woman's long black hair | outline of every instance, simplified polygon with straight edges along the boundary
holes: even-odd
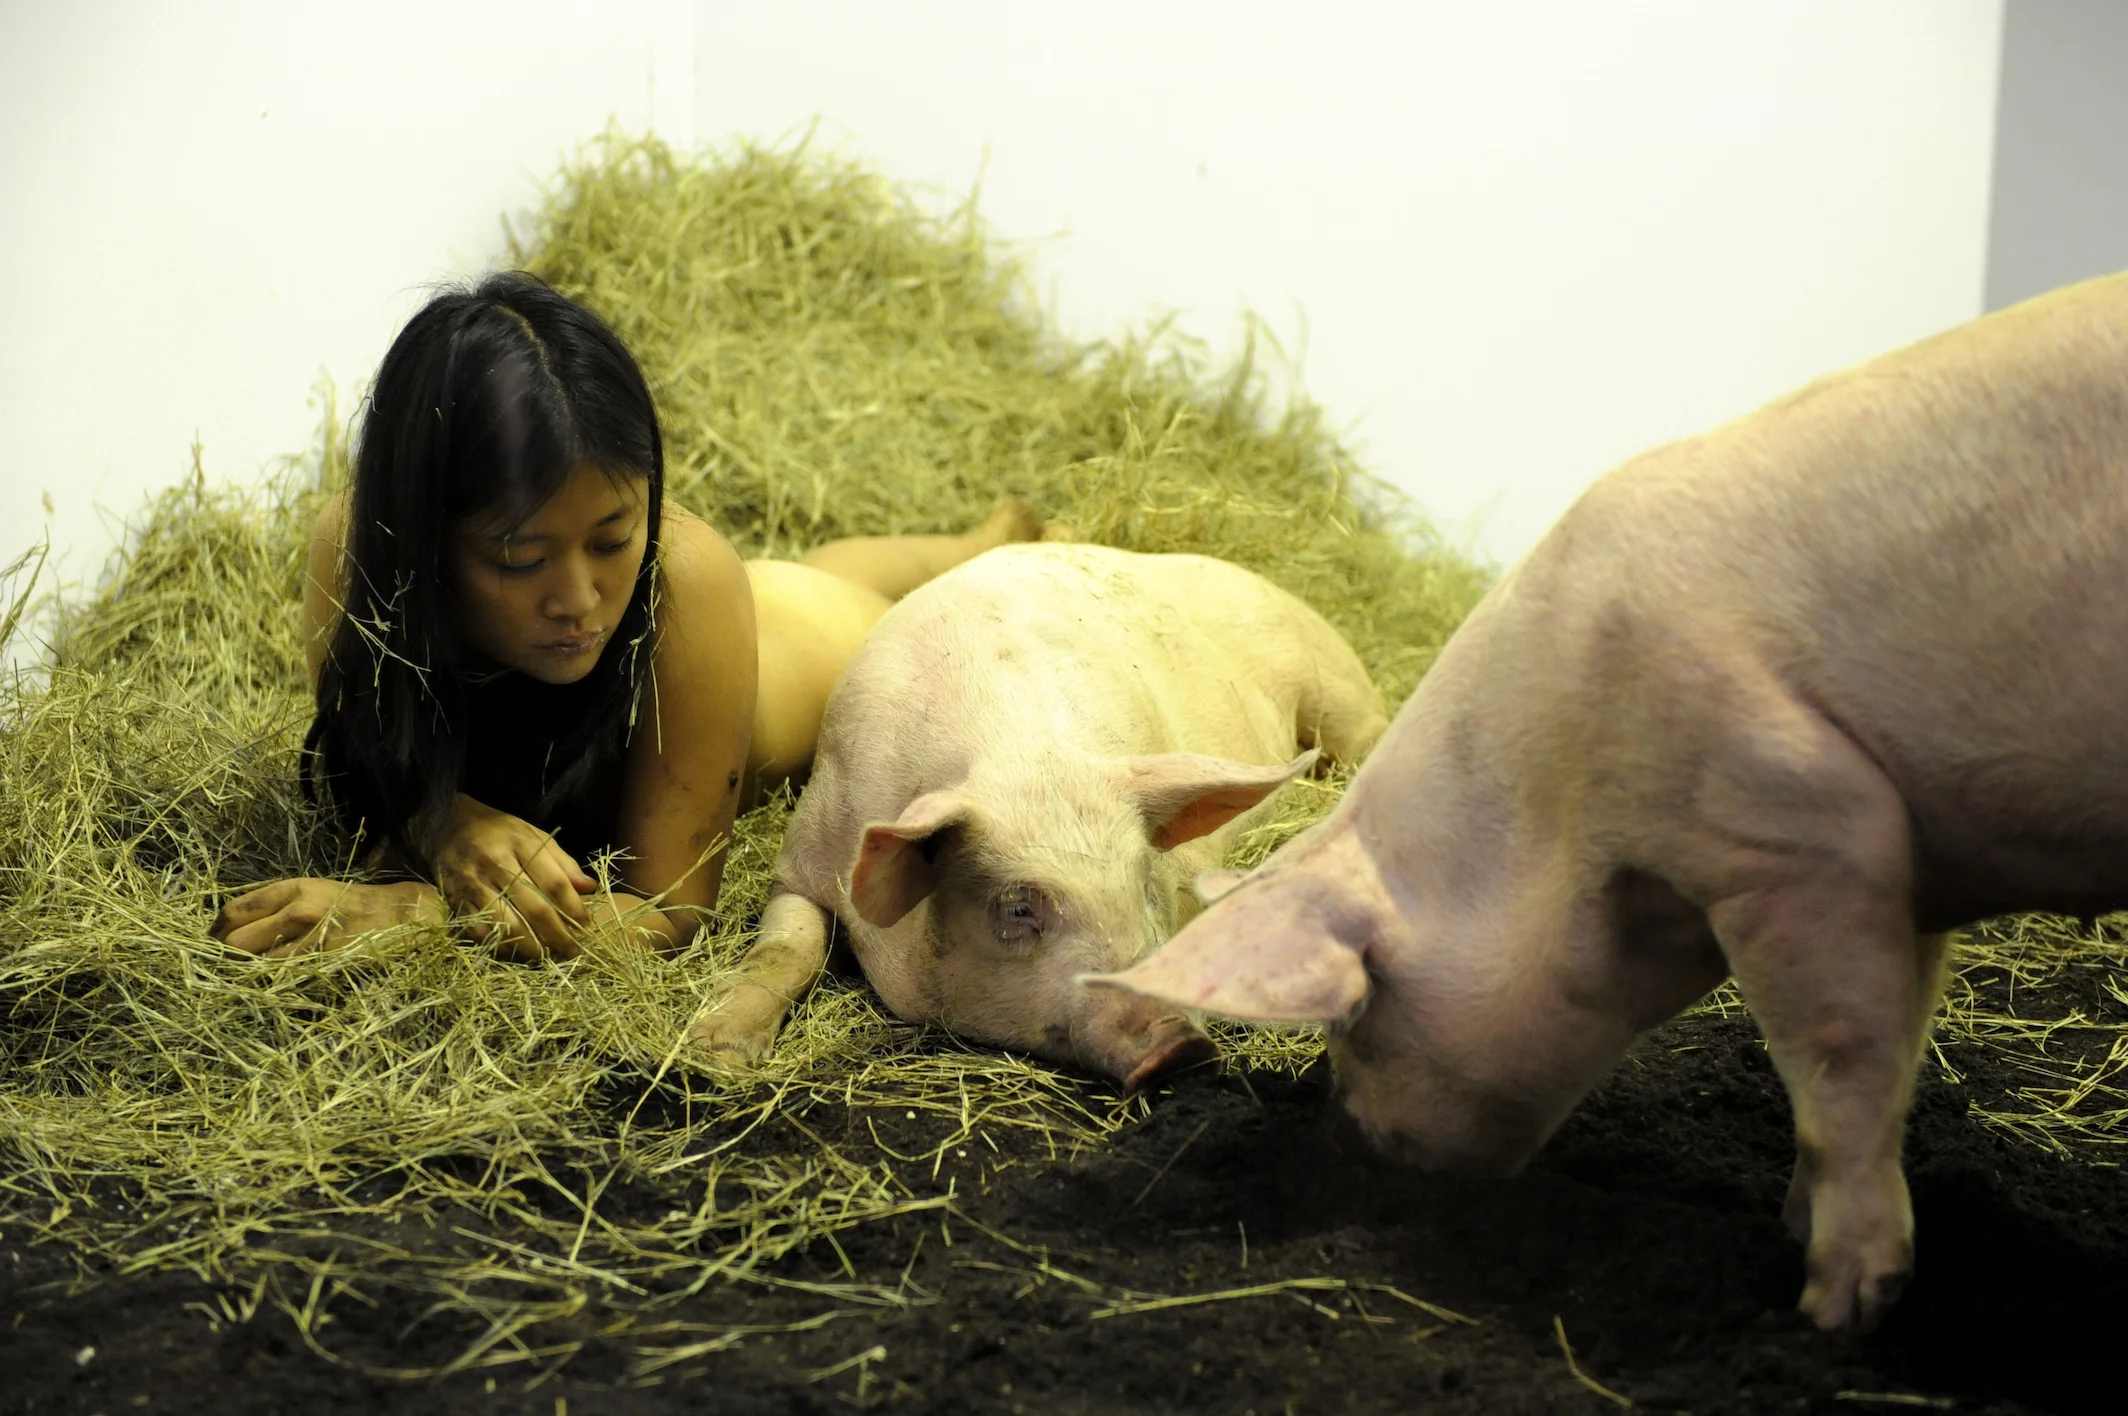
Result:
[[[465,776],[472,680],[494,669],[469,656],[460,639],[450,558],[453,533],[469,518],[496,528],[522,524],[587,462],[615,477],[646,477],[646,553],[629,603],[591,674],[569,697],[583,709],[559,732],[541,779],[547,801],[579,793],[628,732],[649,647],[663,488],[663,450],[651,394],[631,353],[599,318],[530,275],[508,271],[436,296],[409,321],[384,357],[358,434],[346,531],[344,608],[318,679],[316,716],[306,741],[305,788],[322,780],[341,823],[373,843],[393,843],[421,863]]]

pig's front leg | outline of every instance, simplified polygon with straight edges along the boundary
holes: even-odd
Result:
[[[687,1046],[697,1060],[712,1067],[744,1067],[767,1055],[782,1019],[817,979],[825,965],[830,913],[803,896],[780,889],[773,893],[763,913],[757,940],[736,970],[701,1007],[687,1028]]]
[[[1869,759],[1831,725],[1817,720],[1782,744],[1781,759],[1742,766],[1725,786],[1744,788],[1732,801],[1750,822],[1748,844],[1735,844],[1729,857],[1729,888],[1719,892],[1707,913],[1791,1098],[1799,1159],[1784,1214],[1807,1248],[1807,1283],[1799,1305],[1821,1328],[1871,1327],[1902,1291],[1912,1266],[1912,1214],[1899,1154],[1917,1066],[1941,987],[1942,938],[1917,938],[1911,914],[1911,849],[1906,810],[1896,790]]]

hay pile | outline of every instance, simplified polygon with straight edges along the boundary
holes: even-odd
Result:
[[[0,689],[0,1221],[133,1265],[179,1265],[230,1282],[246,1303],[277,1302],[311,1332],[321,1285],[412,1284],[488,1322],[467,1363],[528,1359],[527,1326],[589,1302],[612,1310],[646,1371],[729,1335],[662,1342],[651,1318],[665,1297],[714,1280],[774,1282],[778,1256],[868,1220],[941,1202],[906,1183],[1000,1127],[1035,1131],[1059,1154],[1098,1141],[1140,1111],[1109,1088],[890,1023],[860,988],[824,988],[797,1014],[760,1086],[722,1086],[669,1068],[679,1030],[757,916],[789,804],[773,803],[740,823],[716,935],[672,960],[604,959],[544,970],[499,964],[418,928],[379,937],[362,949],[277,965],[227,955],[204,934],[221,893],[282,875],[345,873],[348,845],[300,802],[295,753],[308,714],[295,631],[302,541],[320,498],[346,475],[339,416],[326,408],[321,443],[258,491],[213,489],[198,474],[155,500],[95,594],[47,611],[48,671]],[[1116,545],[1216,550],[1263,569],[1332,612],[1398,696],[1482,589],[1485,577],[1367,483],[1305,404],[1270,417],[1246,363],[1212,381],[1173,342],[1073,348],[1051,336],[971,213],[939,223],[860,170],[805,155],[748,150],[690,165],[655,145],[607,141],[564,175],[516,259],[602,311],[642,357],[667,427],[673,495],[719,523],[746,552],[788,553],[847,532],[960,529],[1011,494]],[[819,1098],[941,1117],[928,1150],[898,1162],[857,1164],[807,1137],[801,1117]],[[663,1186],[675,1205],[655,1222],[614,1219],[596,1203],[613,1186]],[[1254,1049],[1264,1065],[1298,1066],[1313,1052],[1307,1037],[1265,1033]],[[826,1306],[902,1302],[904,1295],[851,1282],[822,1295]],[[1320,787],[1293,803],[1296,823],[1332,799]]]
[[[951,1201],[927,1184],[948,1152],[1016,1131],[1063,1155],[1132,1123],[1144,1103],[1024,1060],[975,1052],[884,1018],[860,988],[827,986],[799,1010],[760,1082],[741,1086],[688,1076],[670,1066],[680,1027],[736,954],[761,903],[789,803],[771,803],[740,823],[715,934],[673,959],[591,958],[545,970],[498,963],[418,927],[376,937],[360,949],[277,964],[227,955],[204,932],[222,893],[281,875],[344,873],[347,844],[300,802],[295,755],[308,712],[296,639],[297,575],[316,502],[346,474],[338,415],[328,406],[320,445],[252,492],[211,488],[198,475],[156,499],[96,593],[30,617],[52,640],[44,672],[0,685],[0,1227],[54,1238],[125,1266],[182,1266],[230,1285],[215,1322],[278,1304],[314,1342],[325,1297],[400,1284],[482,1322],[455,1366],[561,1360],[537,1325],[588,1308],[645,1373],[737,1341],[743,1330],[679,1331],[658,1310],[710,1282],[794,1284],[777,1259],[857,1225]],[[689,163],[654,144],[609,139],[564,173],[515,258],[608,316],[643,361],[666,422],[673,492],[751,552],[787,554],[841,534],[960,529],[1012,494],[1112,545],[1216,552],[1262,571],[1322,608],[1399,700],[1483,588],[1485,576],[1356,469],[1307,404],[1269,411],[1248,362],[1213,377],[1177,342],[1152,335],[1078,348],[1055,338],[972,211],[935,221],[872,176],[816,155],[746,149]],[[2032,1113],[1990,1119],[2053,1144],[2098,1147],[2118,1141],[2124,1047],[2036,1084]],[[856,1162],[807,1129],[811,1106],[888,1106],[936,1121],[921,1152]],[[1336,784],[1303,784],[1244,852],[1255,859],[1334,800]],[[1246,1066],[1295,1068],[1314,1055],[1305,1033],[1233,1034]],[[913,1299],[850,1273],[848,1282],[809,1285],[824,1314]],[[2008,1029],[2045,1064],[2045,1026],[1953,1011],[1954,1028]],[[2081,967],[2094,955],[2084,945],[2017,955],[2027,970]],[[671,1195],[659,1218],[599,1203],[622,1189]]]

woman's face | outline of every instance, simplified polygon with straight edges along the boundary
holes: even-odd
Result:
[[[465,645],[494,661],[548,684],[566,684],[582,679],[592,670],[628,605],[645,552],[648,479],[638,475],[612,475],[594,464],[580,464],[561,488],[518,527],[504,529],[470,517],[455,529],[451,551],[460,605],[460,634]]]

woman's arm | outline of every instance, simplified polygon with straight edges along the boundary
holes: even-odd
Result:
[[[592,921],[580,898],[596,887],[576,861],[532,825],[460,793],[426,863],[408,860],[389,844],[380,847],[370,863],[435,879],[435,887],[416,883],[390,887],[396,907],[440,920],[456,915],[464,918],[468,935],[514,957],[574,953],[573,935]],[[301,636],[313,696],[346,606],[348,579],[346,529],[351,497],[344,492],[326,501],[312,530],[302,591]],[[310,889],[296,896],[282,892],[290,903],[306,909],[319,892]],[[248,937],[268,937],[297,921],[292,917]],[[348,931],[335,927],[318,936],[320,940]],[[511,912],[497,909],[497,900],[507,900]]]
[[[350,495],[344,492],[329,499],[321,509],[310,540],[301,597],[301,634],[310,689],[315,698],[322,667],[344,611],[346,595],[345,530]]]
[[[370,928],[455,913],[471,935],[510,957],[573,957],[581,930],[612,922],[667,949],[685,943],[716,898],[750,744],[756,693],[756,634],[750,588],[740,559],[711,527],[675,508],[668,508],[651,672],[627,752],[616,842],[628,850],[622,888],[590,909],[593,883],[576,861],[532,825],[461,794],[427,864],[438,885],[365,886],[311,879],[268,885],[230,902],[214,926],[214,935],[250,952],[283,954],[327,946]],[[347,499],[343,493],[322,507],[310,544],[303,590],[301,633],[313,692],[344,609]]]
[[[210,929],[211,935],[231,947],[254,954],[279,958],[333,946],[358,933],[413,922],[441,922],[449,912],[435,889],[420,881],[377,886],[308,877],[280,880],[227,900]],[[312,695],[343,611],[345,588],[344,538],[349,498],[344,493],[326,500],[312,529],[301,592],[300,635]]]
[[[377,885],[309,877],[277,881],[228,900],[211,929],[213,936],[244,952],[279,957],[333,947],[358,934],[405,923],[443,923],[456,914],[465,915],[468,933],[479,939],[493,938],[504,953],[539,955],[539,939],[554,940],[556,953],[574,953],[574,934],[592,921],[580,898],[595,885],[544,832],[460,794],[432,863],[409,862],[386,846],[373,853],[370,864],[436,877],[437,886],[419,880]],[[345,609],[348,565],[344,546],[350,498],[344,493],[326,500],[312,529],[301,590],[299,635],[313,697]],[[506,890],[519,917],[501,922],[483,915]]]
[[[705,522],[668,505],[662,536],[661,596],[649,678],[627,754],[616,842],[630,853],[622,874],[626,889],[613,891],[611,908],[635,931],[645,931],[664,949],[685,944],[717,898],[732,824],[737,814],[752,733],[757,683],[757,636],[751,592],[743,564],[727,542]],[[657,898],[656,908],[643,908],[645,898]],[[604,907],[594,910],[594,921],[603,922]]]

